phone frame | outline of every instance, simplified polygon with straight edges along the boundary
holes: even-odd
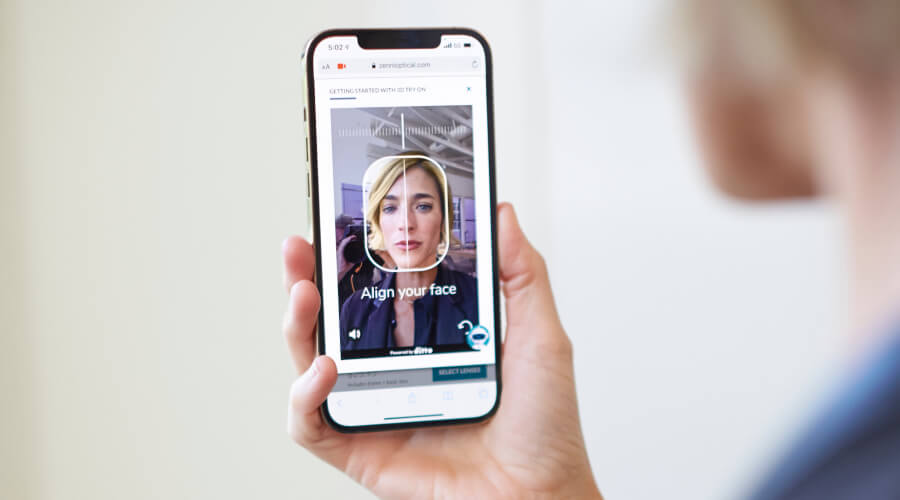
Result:
[[[428,43],[436,37],[439,43],[442,35],[465,35],[473,37],[482,45],[485,55],[485,72],[490,210],[490,215],[494,229],[491,233],[492,283],[494,310],[496,398],[492,407],[486,414],[478,417],[444,420],[418,421],[360,426],[345,426],[336,422],[329,413],[327,399],[320,407],[322,417],[329,426],[341,433],[356,433],[414,428],[469,424],[486,421],[496,413],[501,400],[501,352],[502,336],[500,302],[501,298],[496,230],[497,224],[496,208],[497,204],[496,189],[492,75],[492,58],[489,44],[483,36],[473,29],[455,27],[443,28],[357,29],[331,29],[320,32],[309,40],[302,55],[304,108],[303,113],[306,135],[308,221],[312,230],[312,241],[316,251],[315,283],[321,297],[323,293],[320,237],[320,216],[318,186],[318,162],[316,132],[316,109],[313,55],[316,48],[323,40],[336,36],[362,36],[372,40],[378,40],[379,48],[413,49],[420,48],[437,48],[410,45]],[[317,349],[319,354],[325,354],[324,311],[320,306],[317,324]]]

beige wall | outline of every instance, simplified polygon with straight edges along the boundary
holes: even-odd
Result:
[[[27,497],[33,480],[31,474],[34,469],[35,456],[33,446],[36,430],[31,423],[36,414],[32,390],[32,355],[27,336],[23,293],[25,281],[24,256],[24,220],[21,215],[23,182],[20,169],[15,167],[21,160],[20,135],[10,118],[22,113],[14,91],[14,80],[9,69],[18,63],[17,40],[19,31],[11,20],[14,16],[14,6],[7,3],[0,3],[0,59],[3,63],[0,73],[0,156],[0,410],[0,486],[0,492],[5,497]]]
[[[496,80],[506,88],[528,70],[515,52],[533,20],[526,12],[478,2],[455,2],[450,9],[415,3],[178,1],[145,2],[28,0],[2,3],[2,170],[3,328],[0,370],[3,398],[0,497],[21,499],[208,498],[347,498],[361,495],[361,489],[292,444],[284,430],[287,391],[293,376],[279,329],[285,294],[281,287],[280,242],[287,234],[306,232],[299,56],[307,38],[320,29],[345,26],[469,24],[488,32],[502,63]],[[505,142],[534,132],[514,125],[524,113],[504,112]],[[539,85],[535,82],[498,98],[498,109],[508,110]],[[503,189],[507,198],[526,182],[512,180]],[[508,158],[522,160],[526,154],[511,151]]]

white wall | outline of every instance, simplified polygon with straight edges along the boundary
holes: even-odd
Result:
[[[548,258],[565,324],[575,341],[581,409],[595,472],[609,498],[718,498],[738,493],[800,417],[838,351],[839,295],[837,228],[831,214],[817,206],[744,207],[717,198],[702,177],[673,80],[633,63],[655,1],[636,9],[628,3],[498,2],[207,2],[201,0],[144,2],[30,0],[2,4],[2,160],[3,333],[0,375],[3,398],[0,498],[364,498],[363,490],[292,444],[284,432],[285,398],[293,376],[281,337],[280,239],[306,231],[298,53],[313,31],[334,26],[470,25],[486,33],[494,50],[500,198],[516,203],[527,232]]]

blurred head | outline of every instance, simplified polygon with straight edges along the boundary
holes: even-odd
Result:
[[[450,199],[449,188],[444,174],[436,164],[422,158],[416,158],[417,153],[408,153],[392,160],[381,168],[373,182],[368,194],[366,215],[370,230],[368,243],[370,251],[385,250],[398,269],[423,269],[433,267],[446,252],[450,241],[449,229],[452,214],[446,213],[446,200]]]
[[[823,95],[862,102],[859,125],[866,134],[877,135],[877,109],[897,104],[888,102],[896,92],[900,62],[900,2],[893,0],[680,0],[683,39],[688,41],[689,90],[693,112],[706,160],[715,183],[728,193],[744,199],[778,199],[815,196],[821,191],[823,137],[836,135],[821,133],[822,121],[833,121],[823,113]]]

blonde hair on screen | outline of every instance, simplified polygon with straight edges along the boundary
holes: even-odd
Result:
[[[439,203],[442,216],[441,225],[441,238],[438,250],[439,254],[443,253],[453,241],[449,228],[453,227],[453,212],[448,206],[452,197],[450,187],[443,172],[437,164],[424,158],[424,153],[415,151],[400,153],[380,169],[368,192],[365,216],[368,224],[368,247],[373,250],[385,250],[384,237],[380,224],[381,206],[383,201],[394,184],[404,173],[414,168],[420,168],[434,180],[439,194]]]

